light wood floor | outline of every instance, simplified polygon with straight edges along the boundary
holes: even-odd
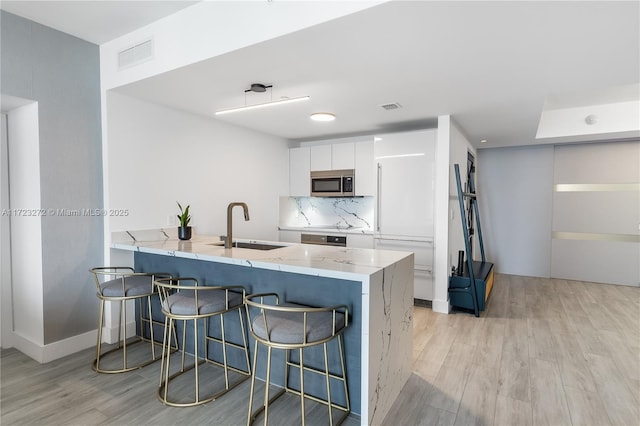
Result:
[[[414,314],[414,372],[385,420],[385,425],[640,425],[640,289],[561,280],[498,275],[486,310],[479,319],[468,313],[437,314],[426,308],[416,308]],[[93,350],[86,350],[42,366],[14,349],[0,353],[0,425],[79,425],[100,424],[129,425],[152,424],[157,425],[182,424],[245,425],[249,382],[244,382],[228,395],[208,405],[192,408],[166,408],[156,398],[159,364],[126,374],[104,375],[93,372],[90,367]],[[271,419],[284,418],[288,421],[271,421],[275,425],[300,423],[298,397],[286,396],[282,403],[274,406]],[[327,416],[325,407],[310,402],[307,407],[307,424],[326,424]],[[344,425],[359,425],[359,418],[349,418]]]
[[[494,288],[486,310],[479,319],[468,313],[438,315],[427,309],[416,309],[414,316],[414,372],[386,419],[387,424],[436,425],[640,425],[640,289],[628,287],[552,279],[544,279],[497,274]]]

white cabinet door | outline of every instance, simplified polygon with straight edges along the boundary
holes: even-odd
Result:
[[[373,137],[370,141],[356,142],[355,145],[355,196],[376,196],[376,168],[374,158],[374,146]]]
[[[383,135],[374,143],[374,153],[377,164],[377,181],[376,232],[386,235],[432,237],[433,232],[434,169],[436,130],[427,130]]]
[[[374,240],[376,249],[410,252],[414,252],[414,298],[425,300],[432,300],[433,288],[432,268],[433,262],[433,241],[402,240],[376,237]]]
[[[355,169],[355,147],[353,142],[348,142],[346,143],[331,144],[332,158],[332,164],[331,169],[334,170]]]
[[[279,232],[279,241],[282,242],[297,243],[299,244],[301,240],[301,232],[297,231],[281,230]]]
[[[422,270],[415,268],[414,271],[414,298],[417,299],[432,301],[433,299],[433,278],[431,270]]]
[[[315,171],[332,170],[332,145],[319,145],[310,147],[310,151],[311,159],[310,163],[311,165],[311,171]]]
[[[289,148],[289,196],[310,196],[310,151],[309,147]]]
[[[370,249],[374,248],[374,242],[373,235],[347,234],[347,247],[352,248],[363,248]]]

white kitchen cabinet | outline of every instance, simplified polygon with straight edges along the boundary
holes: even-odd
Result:
[[[331,169],[334,170],[355,169],[355,144],[352,142],[347,142],[345,143],[339,143],[331,145],[331,154],[332,162]]]
[[[328,142],[320,145],[314,145],[310,147],[311,163],[311,170],[315,171],[334,170],[355,169],[355,146],[354,142],[346,142],[333,144]]]
[[[375,249],[409,251],[414,253],[414,299],[433,300],[433,280],[432,276],[433,254],[433,218],[435,146],[437,138],[437,129],[380,135],[374,141],[374,153],[377,170],[377,195],[375,213]]]
[[[287,230],[280,230],[278,234],[279,234],[279,241],[282,242],[296,243],[300,243],[301,239],[301,232],[299,231]]]
[[[310,196],[310,151],[309,147],[289,148],[289,196]]]
[[[414,252],[414,298],[424,300],[432,300],[433,294],[433,279],[432,274],[433,266],[433,241],[428,239],[422,240],[405,240],[376,236],[374,239],[376,249],[385,250]]]
[[[436,135],[437,129],[426,130],[382,135],[374,141],[374,152],[377,170],[376,232],[383,235],[418,237],[433,237],[434,168]]]
[[[359,142],[356,142],[354,147],[355,157],[355,196],[376,196],[376,167],[374,157],[374,146],[373,137],[371,140]]]
[[[352,248],[359,248],[374,249],[374,242],[373,235],[359,234],[347,234],[347,247]]]
[[[310,147],[310,170],[315,171],[332,170],[332,145],[328,144],[326,145],[316,145]]]

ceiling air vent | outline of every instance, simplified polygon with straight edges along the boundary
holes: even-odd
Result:
[[[121,70],[144,62],[153,58],[153,43],[151,39],[149,39],[119,52],[118,55],[118,69]]]
[[[398,109],[402,107],[399,103],[390,103],[386,104],[380,105],[380,107],[386,110],[391,110]]]

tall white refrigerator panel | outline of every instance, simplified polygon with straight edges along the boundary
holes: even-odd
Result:
[[[421,131],[381,135],[374,143],[374,154],[377,165],[378,180],[376,232],[382,235],[433,237],[434,166],[435,152],[436,130]]]
[[[437,130],[431,129],[421,131],[387,134],[376,137],[374,145],[374,152],[377,169],[377,189],[375,247],[380,249],[414,252],[414,299],[432,300],[433,226],[434,173],[435,149]]]

